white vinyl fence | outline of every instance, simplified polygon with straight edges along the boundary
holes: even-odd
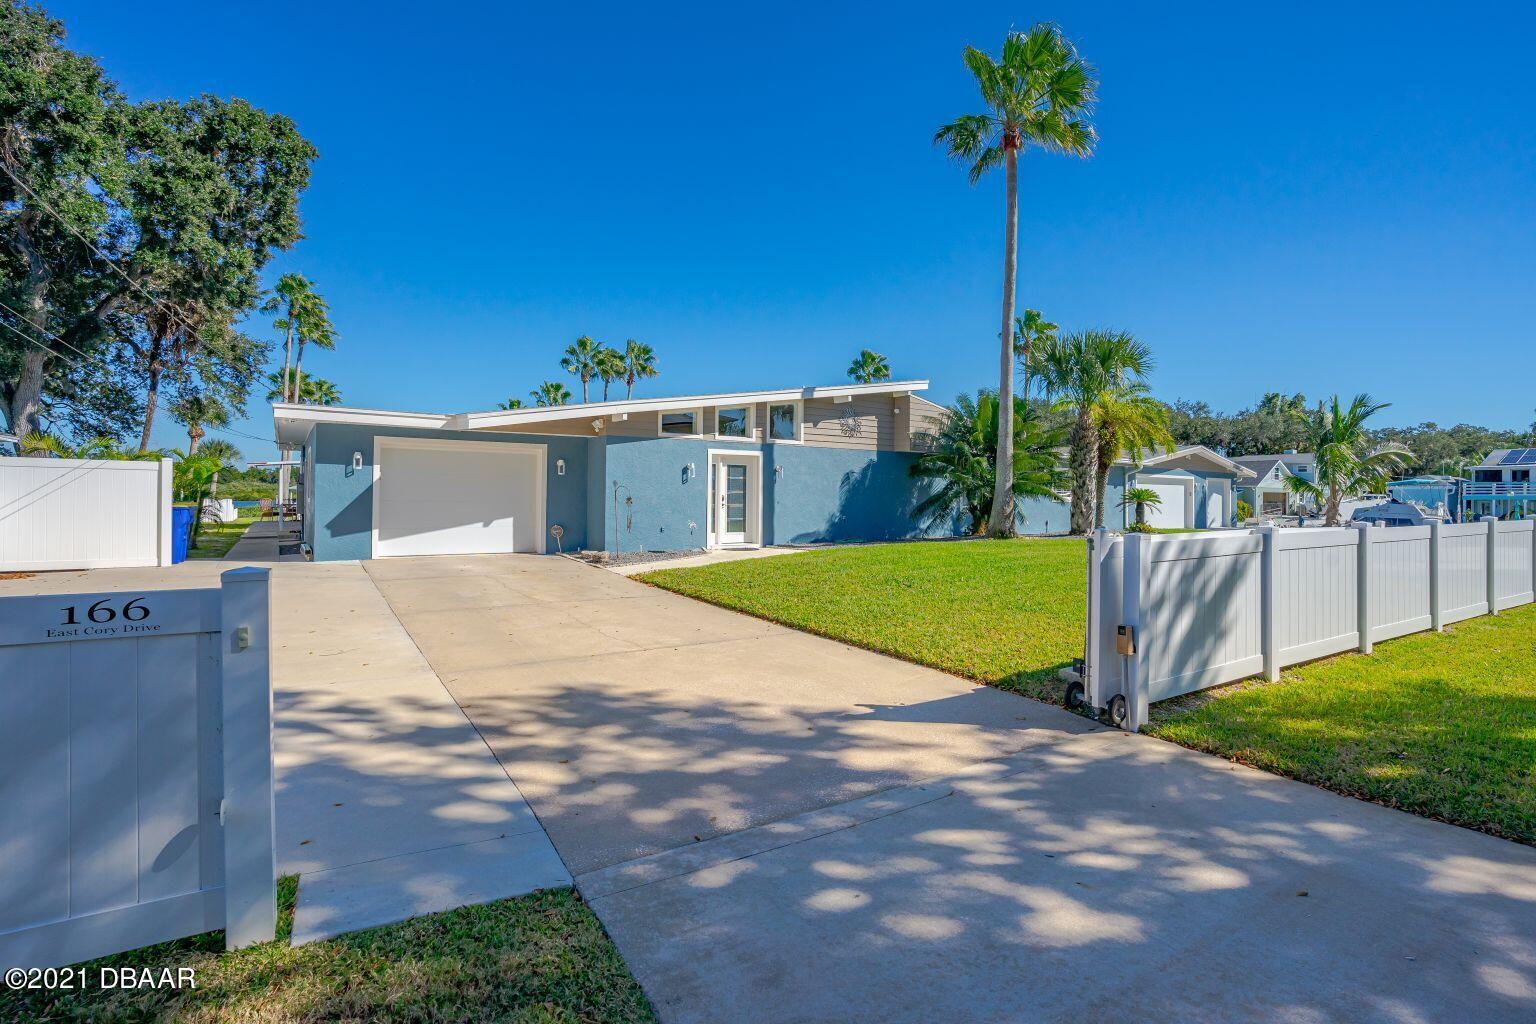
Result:
[[[1377,528],[1275,529],[1171,535],[1095,533],[1090,548],[1091,583],[1084,697],[1093,708],[1124,707],[1124,728],[1134,730],[1146,723],[1149,703],[1259,674],[1275,680],[1283,667],[1351,649],[1370,654],[1373,643],[1532,602],[1536,597],[1536,520]]]
[[[274,937],[275,919],[268,571],[238,568],[223,574],[219,589],[188,589],[0,598],[0,969],[58,966],[224,926],[230,948]]]
[[[0,571],[75,569],[169,565],[171,561],[172,462],[168,459],[149,461],[26,458],[0,458]]]

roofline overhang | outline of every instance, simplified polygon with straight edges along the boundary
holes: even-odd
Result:
[[[716,408],[742,403],[748,404],[884,394],[903,396],[927,389],[930,383],[924,379],[875,383],[821,386],[701,395],[619,400],[457,414],[451,417],[448,429],[475,430],[570,419],[596,418],[675,409]]]
[[[1180,448],[1166,454],[1142,461],[1140,468],[1154,467],[1181,458],[1192,456],[1203,457],[1235,474],[1238,480],[1259,476],[1254,471],[1226,457],[1203,445],[1194,445]]]
[[[896,398],[929,388],[928,380],[910,380],[684,396],[618,400],[521,409],[444,414],[285,403],[272,403],[275,438],[279,444],[301,444],[314,424],[337,424],[434,430],[475,430],[572,419],[593,419],[654,411],[726,406],[739,403],[802,401],[813,398],[830,398],[888,394]]]

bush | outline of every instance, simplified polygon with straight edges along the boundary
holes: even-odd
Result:
[[[1133,522],[1127,526],[1125,532],[1130,533],[1153,533],[1157,532],[1153,527],[1145,522]]]
[[[1245,500],[1240,499],[1236,502],[1235,509],[1235,521],[1239,524],[1246,522],[1253,515],[1253,511],[1251,507]]]

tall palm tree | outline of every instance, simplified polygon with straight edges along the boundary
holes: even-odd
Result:
[[[1059,330],[1058,324],[1044,320],[1040,310],[1026,309],[1024,315],[1015,319],[1015,353],[1022,376],[1021,396],[1027,401],[1031,398],[1032,376],[1034,369],[1034,352],[1036,347],[1054,338]]]
[[[230,411],[221,401],[206,395],[192,394],[181,398],[170,407],[169,412],[174,419],[186,426],[189,438],[188,455],[196,455],[208,427],[218,428],[229,425]]]
[[[617,350],[604,345],[599,351],[595,361],[596,374],[603,382],[602,400],[607,402],[609,395],[609,387],[613,382],[624,379],[626,370],[623,355]]]
[[[628,339],[622,356],[624,364],[624,379],[627,386],[627,398],[632,397],[634,386],[638,380],[656,377],[659,373],[656,356],[651,346],[637,342],[633,339]]]
[[[1344,409],[1337,394],[1327,404],[1321,403],[1308,424],[1308,441],[1316,461],[1315,481],[1293,476],[1286,477],[1286,486],[1292,492],[1318,503],[1324,508],[1326,526],[1338,526],[1341,500],[1353,494],[1383,490],[1387,480],[1409,462],[1413,454],[1405,447],[1395,444],[1374,445],[1365,421],[1390,404],[1376,402],[1367,394],[1361,393]]]
[[[1095,404],[1093,415],[1096,436],[1095,527],[1104,527],[1108,475],[1116,460],[1123,455],[1139,463],[1145,454],[1174,443],[1169,431],[1166,407],[1152,397],[1146,385],[1133,379],[1105,392]]]
[[[541,407],[558,406],[568,404],[572,396],[568,388],[562,383],[555,381],[543,381],[537,390],[530,391],[530,395],[534,400],[536,405]]]
[[[579,378],[581,384],[582,404],[589,401],[589,381],[598,374],[598,358],[603,347],[590,336],[583,335],[567,348],[560,362],[561,367]]]
[[[1086,118],[1096,97],[1097,82],[1093,71],[1055,25],[1038,24],[1026,32],[1010,32],[1005,39],[999,60],[969,46],[962,57],[975,79],[987,112],[964,115],[937,130],[934,141],[945,146],[950,157],[967,163],[972,184],[1001,163],[1006,169],[1003,295],[999,395],[1004,408],[1012,403],[1018,204],[1018,156],[1028,146],[1086,158],[1092,151],[1097,136]],[[1012,489],[1006,483],[1012,464],[1012,423],[1006,421],[999,432],[997,461],[1001,478],[989,519],[988,535],[1009,536],[1015,533]]]
[[[274,290],[275,294],[262,307],[265,312],[281,311],[283,315],[274,322],[274,327],[285,333],[282,381],[290,380],[289,369],[291,365],[294,335],[299,320],[298,311],[312,293],[312,286],[306,278],[296,273],[289,273],[282,276]],[[283,402],[297,401],[290,397],[291,390],[280,397]]]
[[[975,400],[963,393],[947,411],[938,434],[916,438],[925,450],[909,470],[912,477],[934,481],[935,489],[914,507],[914,514],[931,526],[943,527],[962,514],[967,518],[969,534],[978,536],[985,531],[997,481],[996,457],[1001,405],[993,392],[983,389]],[[1061,440],[1060,434],[1046,429],[1033,411],[1021,399],[1014,399],[1013,427],[1017,436],[1011,485],[1015,498],[1030,497],[1055,498],[1066,477],[1059,469],[1056,449]]]
[[[891,371],[887,357],[866,348],[862,350],[850,365],[847,371],[850,378],[856,382],[864,384],[891,380]]]
[[[303,387],[302,359],[306,343],[327,350],[335,348],[336,333],[329,319],[328,303],[317,293],[309,291],[297,306],[295,328],[298,344],[294,367],[294,401],[298,401]]]
[[[1095,521],[1094,501],[1098,445],[1095,411],[1102,397],[1143,381],[1154,365],[1148,347],[1125,332],[1087,330],[1056,337],[1041,347],[1038,365],[1042,385],[1057,410],[1073,414],[1074,422],[1069,435],[1069,464],[1072,481],[1071,533],[1085,535],[1091,531]]]

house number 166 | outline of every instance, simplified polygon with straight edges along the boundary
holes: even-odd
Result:
[[[150,614],[150,610],[142,604],[143,597],[136,597],[124,604],[120,611],[110,606],[106,598],[94,602],[84,611],[85,619],[92,623],[101,624],[110,622],[121,616],[125,621],[136,622],[146,619]],[[65,614],[64,625],[80,625],[78,606],[71,605],[62,609]]]

